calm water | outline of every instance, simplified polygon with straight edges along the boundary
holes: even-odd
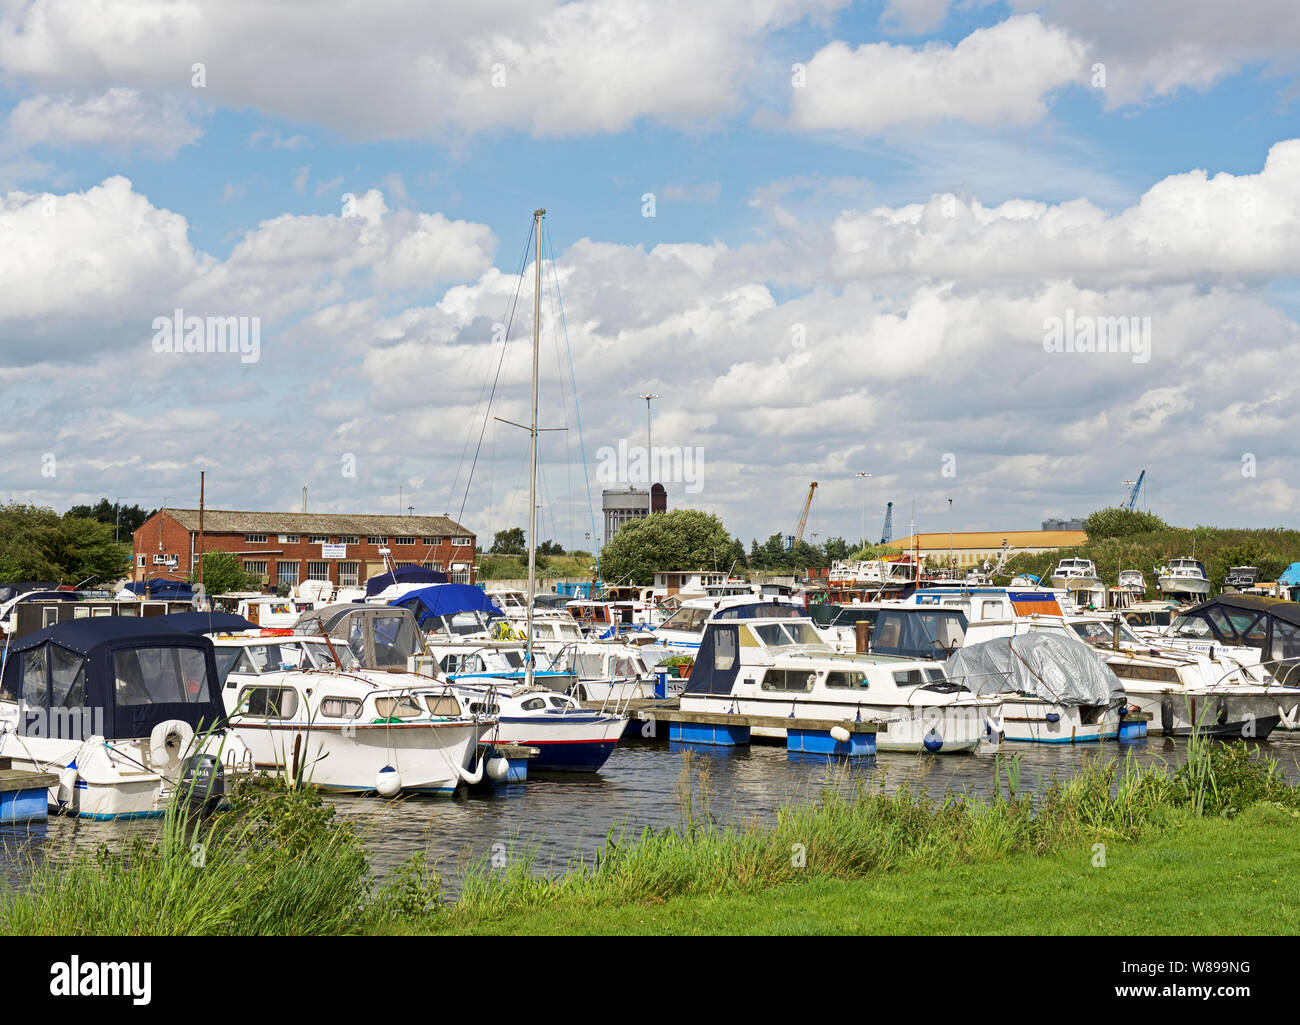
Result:
[[[681,823],[680,784],[685,759],[678,744],[621,743],[598,776],[551,776],[456,799],[416,798],[394,801],[348,796],[330,797],[339,814],[355,821],[365,834],[376,872],[381,875],[420,850],[451,884],[472,860],[494,853],[536,848],[541,865],[561,869],[577,856],[590,860],[613,827],[633,832]],[[770,821],[781,803],[813,797],[827,785],[848,791],[861,782],[891,791],[907,783],[938,795],[949,792],[989,795],[995,787],[995,751],[990,748],[971,755],[925,756],[888,753],[850,764],[790,760],[783,746],[756,744],[747,749],[692,748],[695,769],[706,768],[709,781],[708,810],[719,822]],[[103,823],[53,818],[46,824],[0,830],[0,872],[13,879],[29,857],[60,857],[77,850],[94,850],[101,842],[116,847],[134,836],[148,836],[158,827],[154,821]],[[1182,762],[1186,748],[1183,740],[1152,738],[1137,744],[1093,746],[1003,744],[1003,754],[1021,754],[1021,788],[1027,790],[1072,773],[1086,757],[1120,758],[1130,749],[1140,763],[1173,766]],[[1262,749],[1278,759],[1289,780],[1300,780],[1300,734],[1278,733]],[[700,798],[697,771],[693,793],[698,812]]]

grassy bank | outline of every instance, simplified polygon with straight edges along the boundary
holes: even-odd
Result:
[[[1280,529],[1234,529],[1207,527],[1187,528],[1169,527],[1164,529],[1115,538],[1091,539],[1081,546],[1036,555],[1024,554],[1014,556],[1008,563],[1008,574],[1029,573],[1045,578],[1063,557],[1080,557],[1093,560],[1103,581],[1109,585],[1116,585],[1120,568],[1141,570],[1146,578],[1149,596],[1156,597],[1156,581],[1152,571],[1154,566],[1166,564],[1171,558],[1190,557],[1195,549],[1195,557],[1205,563],[1213,594],[1221,590],[1224,577],[1231,566],[1253,565],[1259,568],[1261,581],[1274,581],[1289,564],[1300,560],[1300,531]]]
[[[1107,842],[1103,861],[1091,845],[1045,855],[1019,854],[934,868],[910,868],[860,879],[818,877],[762,890],[593,907],[559,903],[492,918],[432,922],[435,931],[447,933],[532,935],[847,934],[929,935],[933,934],[1076,935],[1163,934],[1295,934],[1300,927],[1300,812],[1273,804],[1255,804],[1234,819],[1197,818],[1187,813],[1171,813],[1160,832],[1136,842]]]
[[[906,789],[890,794],[867,788],[781,809],[774,824],[716,825],[706,757],[685,757],[679,785],[680,825],[631,837],[612,834],[597,853],[558,872],[541,872],[525,852],[514,852],[503,868],[482,861],[463,878],[458,902],[444,901],[439,877],[418,857],[377,888],[368,875],[364,840],[313,793],[272,783],[242,783],[229,811],[195,824],[173,810],[154,844],[138,843],[125,852],[32,866],[29,885],[0,894],[0,929],[21,934],[284,934],[622,931],[1011,931],[1090,930],[1105,902],[1123,896],[1136,931],[1181,931],[1158,924],[1176,899],[1163,891],[1167,871],[1183,872],[1188,886],[1216,888],[1281,928],[1296,905],[1272,884],[1238,888],[1224,863],[1254,880],[1296,878],[1293,852],[1300,821],[1300,791],[1284,782],[1275,763],[1244,748],[1192,742],[1188,763],[1173,772],[1093,759],[1040,794],[1021,793],[1016,760],[1000,761],[997,797],[980,801],[957,795],[940,800]],[[970,896],[975,885],[1006,900],[997,912]],[[1106,846],[1107,869],[1091,869],[1098,843]],[[927,900],[944,908],[942,920],[924,911]],[[1141,873],[1155,865],[1161,874],[1138,886]],[[1176,920],[1199,932],[1189,908]]]

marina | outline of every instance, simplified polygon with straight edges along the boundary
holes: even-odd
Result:
[[[188,937],[269,938],[270,970],[244,974],[241,997],[273,1014],[339,1012],[334,985],[291,984],[320,971],[306,938],[415,937],[630,935],[832,935],[876,942],[891,986],[934,1010],[936,958],[897,958],[902,935],[982,936],[994,1000],[1031,965],[1045,1007],[1060,998],[1139,1015],[1154,995],[1108,984],[1169,959],[1155,937],[1300,933],[1300,452],[1295,356],[1300,335],[1300,5],[1254,0],[1156,5],[834,0],[658,5],[632,0],[531,0],[518,4],[224,4],[216,0],[12,0],[0,6],[5,125],[0,193],[0,482],[0,933],[19,938],[12,990],[89,1009],[189,1007],[203,970]],[[1286,979],[1237,946],[1204,946],[1200,985],[1222,1017]],[[1037,941],[1072,933],[1111,936],[1102,957]]]

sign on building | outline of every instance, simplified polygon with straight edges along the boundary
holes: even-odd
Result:
[[[342,559],[346,558],[347,544],[336,544],[324,543],[322,546],[322,558],[327,559]]]

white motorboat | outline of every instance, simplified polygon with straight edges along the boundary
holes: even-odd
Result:
[[[1136,597],[1144,596],[1146,592],[1146,586],[1143,573],[1135,569],[1121,569],[1118,575],[1117,584],[1119,588],[1130,592]]]
[[[1161,594],[1185,598],[1199,598],[1209,594],[1210,583],[1203,563],[1191,558],[1171,559],[1167,566],[1160,569],[1157,575],[1158,586]]]
[[[643,657],[644,649],[631,646],[620,641],[599,641],[586,640],[569,643],[552,657],[548,668],[571,673],[576,680],[569,691],[580,701],[610,703],[617,707],[625,705],[629,700],[655,697],[656,676]]]
[[[0,696],[0,752],[16,768],[57,774],[59,781],[47,794],[51,810],[94,820],[161,816],[173,795],[199,805],[219,802],[230,771],[252,768],[244,743],[227,732],[212,641],[151,618],[111,616],[71,620],[24,636],[8,647]]]
[[[1300,689],[1282,686],[1263,669],[1254,650],[1220,647],[1207,650],[1181,649],[1139,638],[1119,617],[1083,616],[1066,618],[1066,625],[1082,640],[1095,648],[1123,683],[1128,700],[1140,710],[1151,714],[1153,725],[1167,734],[1186,735],[1196,730],[1205,735],[1229,739],[1266,739],[1286,716],[1293,722],[1300,704]]]
[[[875,737],[878,751],[957,753],[973,751],[984,739],[998,739],[1003,702],[997,698],[981,698],[948,679],[941,665],[915,658],[840,654],[823,641],[805,612],[788,604],[767,601],[732,606],[717,611],[704,630],[696,661],[679,704],[684,711],[887,722],[887,729]],[[785,737],[785,728],[753,727],[755,736]]]
[[[998,695],[1003,701],[1003,734],[1009,742],[1074,743],[1114,739],[1119,735],[1122,700],[1111,690],[1119,686],[1112,673],[1108,678],[1098,657],[1071,657],[1071,652],[1030,643],[1042,669],[1024,676],[1018,651],[1002,646],[988,649],[997,642],[1042,631],[1057,633],[1057,640],[1077,645],[1077,639],[1066,636],[1059,592],[1047,590],[1025,591],[991,588],[965,594],[923,591],[903,603],[879,610],[870,646],[873,652],[946,662],[949,677],[977,693]],[[954,664],[954,657],[969,645],[989,650],[982,664]]]
[[[1052,586],[1072,592],[1100,590],[1104,594],[1104,587],[1092,560],[1081,558],[1064,558],[1059,561],[1049,578]]]
[[[380,794],[387,797],[400,793],[451,795],[461,783],[479,783],[485,768],[474,761],[478,743],[497,724],[492,716],[466,711],[460,698],[447,687],[416,674],[362,669],[348,646],[325,637],[295,636],[287,637],[221,637],[215,641],[218,660],[224,671],[223,697],[234,732],[251,750],[256,767],[301,777],[326,790]]]

